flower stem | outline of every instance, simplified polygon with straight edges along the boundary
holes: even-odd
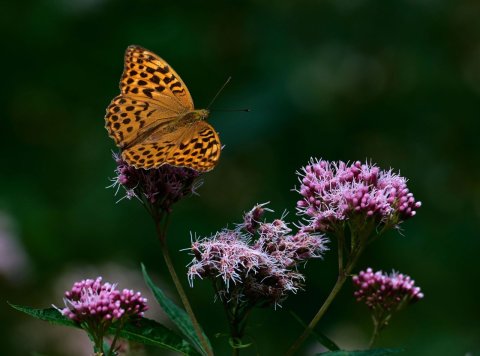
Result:
[[[178,277],[174,268],[168,249],[166,239],[166,232],[168,225],[168,219],[169,215],[167,215],[164,222],[164,226],[162,226],[162,217],[159,217],[159,219],[155,219],[157,233],[161,246],[162,253],[166,264],[177,291],[180,297],[184,307],[192,322],[195,332],[197,335],[203,348],[208,355],[212,356],[213,352],[203,334],[201,330],[198,322],[191,307],[190,303]]]
[[[344,232],[345,231],[341,230],[337,232],[338,250],[338,267],[339,274],[340,276],[343,272],[344,266],[344,257],[345,241],[345,237]]]
[[[294,343],[286,353],[286,356],[293,355],[310,334],[323,316],[343,286],[346,280],[349,276],[359,258],[363,251],[363,247],[358,247],[351,251],[350,257],[346,265],[345,269],[340,270],[337,280],[330,293],[325,301],[309,324],[301,335]],[[339,259],[342,258],[343,260],[343,252],[341,255],[339,251]],[[341,262],[339,260],[339,267]]]
[[[369,342],[368,348],[371,349],[373,345],[379,334],[380,329],[379,324],[376,320],[374,316],[373,318],[374,328],[371,338]]]
[[[231,341],[233,345],[233,350],[232,354],[235,355],[239,355],[240,351],[240,347],[238,346],[242,345],[243,329],[244,323],[243,316],[239,316],[239,308],[238,304],[237,304],[234,311],[233,318],[230,322],[231,326]]]
[[[374,323],[374,328],[369,344],[369,349],[372,348],[372,347],[380,334],[381,331],[387,326],[389,321],[391,317],[391,314],[378,313],[373,315],[372,314],[373,325]]]
[[[323,304],[302,334],[294,343],[287,352],[286,355],[293,355],[300,346],[310,334],[313,330],[316,325],[323,316],[330,305],[337,295],[341,289],[343,285],[346,280],[346,274],[342,273],[338,278],[335,284],[327,298]]]
[[[246,325],[248,317],[253,307],[252,305],[247,304],[239,305],[239,300],[230,299],[221,293],[214,278],[212,281],[212,285],[216,295],[222,302],[228,322],[230,330],[230,337],[229,342],[232,349],[232,356],[238,356],[240,353],[240,349],[243,348],[242,339],[244,335]]]
[[[230,321],[231,335],[231,342],[233,350],[231,355],[239,355],[241,348],[245,347],[242,342],[242,338],[243,338],[247,320],[251,310],[251,307],[245,307],[245,309],[237,304],[234,308],[233,316]]]
[[[113,340],[110,346],[110,350],[109,351],[108,356],[112,356],[116,354],[115,352],[116,344],[116,343],[118,340],[120,332],[122,329],[124,325],[124,321],[122,321],[117,327]]]

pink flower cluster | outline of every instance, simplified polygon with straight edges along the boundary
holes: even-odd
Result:
[[[358,302],[362,301],[371,309],[389,312],[401,308],[404,304],[416,302],[424,297],[419,288],[414,285],[415,282],[409,276],[393,272],[389,275],[385,274],[381,271],[374,272],[370,267],[365,271],[361,271],[357,276],[351,277],[356,290],[354,294]]]
[[[326,239],[320,235],[310,234],[300,231],[292,235],[290,229],[283,220],[277,219],[270,223],[262,223],[259,227],[258,231],[259,237],[254,244],[253,248],[263,251],[278,261],[284,266],[288,268],[293,267],[299,263],[307,260],[311,258],[317,258],[321,257],[323,252],[327,250],[326,243]]]
[[[395,226],[416,214],[416,210],[421,206],[421,202],[417,202],[407,187],[407,180],[403,177],[396,174],[391,170],[386,171],[370,164],[362,164],[358,161],[351,164],[341,162],[333,162],[312,159],[310,163],[298,173],[301,185],[298,191],[303,197],[297,203],[298,214],[307,216],[308,224],[305,230],[326,231],[334,229],[337,224],[360,214],[368,218],[372,218],[380,222],[391,224]]]
[[[193,194],[200,184],[197,179],[200,175],[198,171],[183,167],[177,167],[166,164],[154,169],[137,169],[123,161],[119,155],[113,154],[117,165],[116,172],[117,176],[113,179],[113,187],[119,188],[121,186],[125,188],[126,192],[125,198],[130,199],[133,197],[144,199],[149,203],[155,205],[160,209],[164,211],[171,211],[172,205],[184,197]]]
[[[120,319],[124,321],[131,318],[142,317],[147,309],[147,299],[141,296],[141,293],[125,289],[121,291],[117,290],[115,284],[106,283],[102,283],[102,278],[98,277],[96,280],[90,279],[83,280],[74,284],[71,290],[66,292],[64,300],[65,304],[65,308],[58,310],[65,316],[77,322],[81,323],[85,321],[92,323],[112,323]]]
[[[276,220],[271,223],[261,222],[260,219],[266,209],[261,205],[257,205],[249,212],[244,215],[244,222],[234,230],[223,230],[210,237],[192,243],[191,251],[195,257],[189,265],[188,274],[191,286],[195,278],[211,278],[215,280],[220,279],[222,283],[219,293],[229,299],[234,298],[239,299],[245,297],[253,304],[278,305],[285,299],[289,292],[296,293],[301,286],[304,279],[303,275],[297,272],[295,266],[312,258],[319,258],[326,249],[325,245],[326,241],[323,237],[300,232],[294,235],[283,220]]]

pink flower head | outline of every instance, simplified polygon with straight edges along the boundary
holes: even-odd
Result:
[[[327,240],[322,236],[299,231],[294,235],[277,235],[261,234],[254,246],[257,249],[264,251],[282,263],[285,267],[292,267],[302,262],[312,258],[321,258],[323,254],[327,249],[326,244]]]
[[[221,297],[226,296],[228,300],[232,298],[238,299],[245,298],[252,304],[259,305],[280,304],[287,296],[289,292],[297,293],[305,277],[296,271],[296,267],[299,263],[304,262],[311,258],[320,258],[325,248],[325,239],[321,236],[299,232],[295,235],[291,235],[291,230],[283,220],[277,219],[270,223],[258,220],[266,209],[261,205],[257,205],[249,212],[245,214],[243,221],[235,230],[223,230],[211,237],[202,239],[192,243],[191,251],[194,257],[188,268],[188,277],[192,286],[195,278],[210,278],[215,281],[220,280],[222,285],[218,291]],[[255,240],[255,232],[259,234]],[[262,214],[258,213],[260,209]]]
[[[118,154],[113,155],[117,165],[116,172],[117,176],[113,179],[112,187],[117,188],[122,187],[126,190],[125,198],[130,199],[134,197],[141,199],[163,211],[170,212],[172,205],[184,197],[192,194],[201,184],[198,180],[200,173],[192,169],[181,167],[177,167],[165,164],[155,169],[137,169],[133,166],[129,166]]]
[[[371,309],[384,313],[389,313],[401,308],[406,304],[413,303],[423,298],[424,294],[420,292],[420,288],[415,286],[413,281],[409,276],[393,272],[389,275],[385,274],[381,271],[374,272],[370,267],[365,271],[361,271],[358,275],[351,277],[356,290],[353,294],[358,302],[362,301]]]
[[[193,280],[197,277],[202,279],[208,277],[215,279],[220,278],[223,282],[222,293],[239,298],[246,295],[255,299],[266,298],[277,304],[283,300],[287,292],[296,292],[303,278],[300,274],[291,272],[271,255],[259,249],[254,248],[248,244],[247,240],[236,231],[225,230],[218,233],[212,237],[193,242],[191,249],[195,257],[189,266],[188,275],[191,284],[193,287]]]
[[[333,162],[312,159],[298,174],[301,185],[298,191],[303,197],[297,203],[297,210],[300,215],[305,215],[308,222],[304,230],[325,231],[334,229],[336,225],[357,216],[363,216],[367,219],[371,218],[379,222],[396,226],[401,222],[415,215],[421,203],[416,201],[407,188],[407,180],[391,170],[385,171],[369,163],[362,164],[358,161],[351,164],[341,162]]]
[[[121,291],[116,289],[116,284],[102,283],[102,277],[95,279],[88,279],[77,282],[72,286],[71,290],[66,292],[64,300],[65,304],[65,308],[61,309],[56,308],[65,316],[79,323],[86,322],[92,330],[97,324],[110,325],[117,320],[125,321],[133,318],[142,317],[147,309],[147,299],[142,297],[140,292],[125,289]]]

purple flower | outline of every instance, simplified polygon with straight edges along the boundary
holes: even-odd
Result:
[[[301,274],[290,271],[271,255],[259,249],[256,249],[249,245],[248,240],[236,231],[225,230],[211,237],[200,240],[193,243],[191,249],[195,257],[188,270],[188,276],[192,287],[194,278],[210,278],[215,279],[220,278],[223,282],[223,286],[219,292],[223,295],[228,295],[227,299],[235,298],[239,299],[246,296],[255,301],[262,299],[278,304],[282,301],[288,292],[296,292],[304,279]]]
[[[124,322],[131,319],[142,317],[148,308],[146,303],[147,299],[142,297],[140,292],[136,292],[127,289],[117,290],[115,284],[106,283],[102,283],[102,277],[95,279],[88,279],[77,282],[72,286],[71,290],[66,292],[64,300],[65,304],[65,308],[61,309],[56,308],[65,316],[79,323],[86,323],[91,331],[102,325],[102,328],[107,328],[115,322],[119,321]]]
[[[254,248],[264,251],[287,267],[293,267],[302,262],[306,261],[311,258],[321,258],[324,251],[327,250],[326,244],[327,240],[322,236],[299,231],[294,235],[288,234],[273,234],[269,231],[265,233],[265,228],[264,232],[260,233],[260,237],[254,245]],[[275,220],[275,224],[279,220]]]
[[[153,206],[161,211],[167,212],[171,211],[172,205],[184,197],[192,194],[201,184],[198,180],[200,173],[192,169],[181,167],[177,167],[165,164],[155,169],[137,169],[123,161],[119,155],[115,154],[113,156],[117,165],[116,171],[117,176],[113,179],[112,187],[117,188],[123,187],[126,191],[125,198],[129,199],[135,197]]]
[[[388,326],[393,313],[403,309],[406,305],[411,304],[423,298],[424,294],[420,292],[420,288],[415,286],[415,282],[408,276],[393,271],[391,274],[385,274],[381,271],[373,272],[372,268],[367,268],[367,270],[359,272],[359,274],[352,277],[355,291],[354,296],[358,302],[364,302],[371,310],[374,329],[369,345],[372,347],[381,330]]]
[[[243,223],[238,225],[240,229],[245,229],[249,234],[254,234],[260,225],[261,221],[260,221],[266,211],[271,212],[273,211],[270,209],[265,207],[268,203],[259,204],[255,205],[250,211],[244,214],[244,219]]]
[[[357,276],[353,276],[352,279],[355,289],[354,295],[359,303],[363,301],[369,308],[374,310],[378,313],[388,313],[401,309],[404,305],[416,302],[425,296],[421,293],[420,288],[415,286],[414,282],[409,276],[393,272],[389,275],[385,274],[381,271],[374,272],[370,267],[365,271],[361,271]]]
[[[297,265],[311,258],[320,258],[325,248],[325,239],[321,236],[300,232],[292,236],[291,230],[283,220],[278,219],[270,223],[260,221],[263,212],[270,209],[264,208],[264,204],[255,206],[252,210],[244,215],[243,223],[234,230],[223,230],[210,237],[193,242],[190,250],[194,256],[188,270],[188,277],[192,286],[195,278],[210,278],[217,284],[221,282],[217,289],[218,296],[226,300],[244,300],[253,305],[280,305],[290,292],[296,293],[301,287],[304,279],[303,275],[296,271]],[[258,237],[254,236],[257,231]]]
[[[298,191],[303,197],[297,203],[298,214],[306,217],[307,223],[304,227],[304,231],[331,231],[347,220],[351,220],[361,217],[380,223],[396,226],[403,221],[414,216],[421,203],[416,201],[407,187],[407,180],[391,170],[386,171],[368,163],[362,164],[358,161],[351,164],[341,162],[333,162],[312,159],[298,174],[301,185]]]

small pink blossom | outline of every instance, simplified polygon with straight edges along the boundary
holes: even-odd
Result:
[[[116,289],[116,284],[102,283],[102,277],[95,279],[88,279],[77,282],[72,286],[71,290],[66,292],[64,300],[65,304],[65,308],[59,310],[62,314],[75,321],[81,323],[86,322],[90,324],[112,323],[119,320],[125,321],[132,318],[138,317],[142,317],[147,309],[147,299],[142,297],[140,292],[135,292],[132,290],[124,289],[121,291]]]
[[[424,294],[420,292],[420,288],[415,286],[414,281],[409,276],[392,271],[391,275],[385,274],[381,271],[374,272],[370,267],[365,271],[361,271],[358,275],[351,277],[356,290],[353,294],[358,302],[364,302],[370,309],[379,310],[383,312],[389,312],[397,310],[407,304],[413,303],[423,298]]]

